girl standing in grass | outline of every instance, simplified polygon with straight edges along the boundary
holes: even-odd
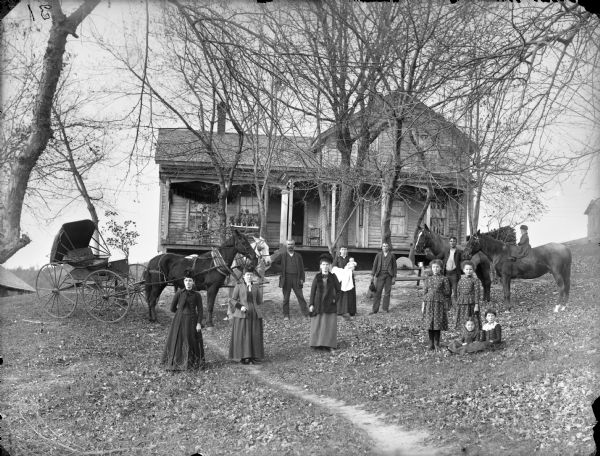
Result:
[[[463,329],[467,320],[472,320],[477,330],[481,329],[481,322],[479,316],[479,307],[481,292],[481,285],[479,280],[474,273],[474,264],[470,261],[465,261],[462,266],[464,274],[459,280],[457,288],[457,307],[455,327],[457,330]]]
[[[229,359],[240,359],[242,364],[259,364],[264,357],[263,326],[262,313],[259,307],[260,302],[259,295],[259,286],[252,281],[253,276],[253,272],[249,270],[245,270],[243,276],[243,282],[238,283],[234,288],[230,302],[230,312],[233,322],[229,350]]]
[[[171,311],[175,313],[168,336],[167,341],[162,357],[162,364],[169,370],[176,371],[190,369],[197,369],[205,364],[201,324],[203,313],[201,294],[193,290],[194,282],[191,271],[185,270],[184,289],[176,291],[171,304]]]
[[[330,270],[333,259],[330,254],[322,254],[320,257],[320,271],[313,280],[311,288],[309,307],[310,317],[310,346],[314,348],[321,348],[333,351],[337,346],[337,301],[340,290],[340,284],[336,276]]]
[[[440,342],[441,330],[448,330],[447,303],[451,295],[451,288],[448,278],[441,274],[442,268],[442,261],[438,259],[431,261],[432,275],[426,278],[424,288],[424,295],[422,305],[422,321],[424,329],[428,330],[430,344],[429,350],[440,350]]]

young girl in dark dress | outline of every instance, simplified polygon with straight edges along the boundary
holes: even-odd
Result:
[[[470,261],[463,262],[463,270],[464,274],[460,279],[457,286],[456,317],[455,328],[459,330],[463,328],[467,320],[472,320],[475,324],[477,330],[481,329],[481,322],[479,316],[479,307],[481,292],[481,285],[479,280],[474,273],[474,264]]]
[[[197,369],[205,364],[203,341],[201,330],[201,323],[203,316],[203,312],[201,295],[193,290],[194,280],[191,276],[191,272],[186,270],[184,281],[185,288],[176,292],[171,303],[171,311],[175,313],[169,332],[165,348],[160,362],[169,370],[177,371],[189,369]]]
[[[242,364],[259,364],[264,357],[263,326],[262,313],[259,307],[260,302],[258,285],[252,282],[253,275],[252,271],[246,270],[243,275],[244,281],[237,284],[234,288],[230,302],[230,310],[229,312],[232,316],[232,331],[229,349],[229,359],[240,360]]]
[[[442,261],[437,259],[431,262],[431,267],[433,274],[425,279],[424,290],[424,295],[422,305],[422,322],[424,329],[428,330],[430,345],[429,350],[440,350],[440,340],[441,330],[448,330],[447,304],[451,294],[451,288],[448,278],[441,274],[442,266]]]
[[[462,354],[472,352],[473,344],[479,340],[480,335],[475,323],[473,320],[467,320],[464,325],[460,340],[455,340],[448,345],[448,350],[456,354]]]

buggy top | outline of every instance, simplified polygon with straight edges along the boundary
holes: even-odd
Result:
[[[82,265],[100,260],[105,261],[109,258],[110,252],[95,223],[92,220],[86,219],[63,224],[54,240],[50,256],[50,261],[54,263],[66,263],[74,265]]]

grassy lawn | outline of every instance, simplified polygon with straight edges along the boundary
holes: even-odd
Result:
[[[316,352],[308,347],[309,326],[292,297],[292,320],[284,325],[281,313],[281,293],[273,276],[265,288],[265,337],[266,361],[260,368],[266,377],[352,404],[382,416],[386,423],[430,432],[429,444],[451,448],[451,454],[488,455],[588,455],[592,449],[591,426],[595,423],[590,404],[600,393],[599,291],[600,261],[597,251],[575,251],[570,304],[566,312],[552,314],[556,288],[550,276],[513,284],[513,312],[498,315],[507,344],[504,350],[461,357],[431,354],[426,350],[425,331],[420,330],[420,300],[414,284],[393,287],[391,313],[367,317],[370,304],[362,298],[369,276],[358,274],[359,315],[350,321],[338,320],[339,350],[333,354]],[[217,306],[216,328],[204,331],[209,367],[203,372],[172,374],[157,366],[171,320],[167,292],[159,309],[159,324],[148,323],[146,310],[137,306],[121,323],[105,324],[94,321],[81,308],[66,320],[52,320],[41,311],[32,296],[0,299],[2,355],[2,445],[13,455],[124,454],[188,455],[200,450],[204,455],[246,454],[267,455],[301,455],[372,454],[370,440],[342,417],[271,387],[246,371],[243,365],[226,360],[213,346],[227,349],[230,330],[223,307]],[[500,301],[500,285],[493,286],[493,300]],[[442,343],[451,340],[457,332],[442,333]]]

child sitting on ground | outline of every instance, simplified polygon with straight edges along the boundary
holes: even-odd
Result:
[[[482,327],[480,335],[480,341],[488,344],[489,348],[495,348],[502,343],[501,329],[501,325],[496,321],[496,311],[489,309],[485,313],[486,323]]]
[[[464,325],[464,326],[460,340],[455,340],[451,342],[448,346],[448,350],[456,354],[462,354],[470,352],[471,345],[479,340],[480,334],[479,330],[476,327],[476,323],[472,320],[467,320]]]

